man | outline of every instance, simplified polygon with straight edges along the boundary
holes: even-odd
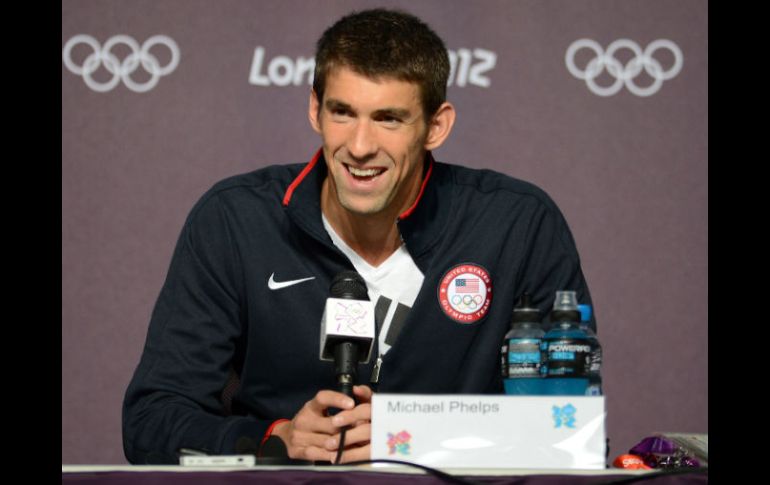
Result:
[[[445,96],[450,62],[443,41],[419,19],[404,13],[378,9],[347,15],[326,31],[318,42],[314,83],[309,102],[309,121],[324,143],[308,165],[273,166],[218,183],[198,202],[185,223],[150,324],[145,351],[125,397],[123,422],[125,455],[133,463],[177,462],[180,451],[190,449],[213,454],[234,452],[247,443],[281,443],[291,459],[332,462],[338,453],[341,429],[347,428],[342,463],[370,457],[372,388],[380,392],[435,393],[502,393],[498,351],[515,301],[527,290],[541,310],[549,309],[556,290],[575,289],[581,302],[591,303],[572,236],[559,210],[545,193],[531,185],[500,174],[438,163],[430,154],[450,136],[456,112]],[[362,275],[376,309],[378,330],[372,362],[361,366],[354,400],[336,391],[331,363],[318,361],[319,323],[331,281],[336,274],[353,268]],[[230,375],[240,381],[229,411],[220,398]],[[343,410],[331,417],[330,407]]]

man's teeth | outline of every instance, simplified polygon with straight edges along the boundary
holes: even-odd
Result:
[[[372,168],[366,169],[360,169],[347,165],[349,172],[353,175],[359,177],[370,177],[375,176],[381,173],[383,169]]]

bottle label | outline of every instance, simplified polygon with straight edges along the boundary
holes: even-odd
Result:
[[[602,359],[602,348],[597,344],[595,344],[593,350],[591,354],[590,371],[593,374],[599,374],[601,369]]]
[[[529,338],[513,338],[508,339],[507,352],[507,365],[508,377],[514,378],[521,377],[540,377],[541,355],[541,340]]]
[[[591,363],[591,355],[592,349],[590,343],[583,339],[560,338],[551,340],[544,340],[540,346],[545,355],[545,364],[540,368],[542,376],[567,377],[587,377]]]
[[[500,355],[501,357],[501,373],[503,378],[507,378],[508,376],[507,349],[508,351],[507,342],[505,342],[501,347]]]
[[[589,396],[601,396],[602,394],[600,386],[596,384],[590,383],[592,384],[589,384],[586,390],[586,395]]]

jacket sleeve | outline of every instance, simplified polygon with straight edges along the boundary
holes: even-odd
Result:
[[[189,448],[212,454],[233,453],[238,438],[247,437],[258,443],[272,421],[265,421],[243,416],[225,416],[220,397],[227,380],[235,351],[236,342],[246,329],[243,301],[243,284],[237,249],[232,241],[226,212],[214,193],[200,200],[188,218],[177,243],[167,277],[153,311],[142,357],[126,392],[123,405],[123,438],[124,452],[129,462],[137,464],[154,463],[178,463],[178,449]]]
[[[546,324],[550,322],[549,313],[552,308],[556,291],[565,290],[575,290],[578,302],[593,305],[589,289],[583,273],[575,241],[564,217],[556,205],[549,197],[545,196],[533,213],[526,236],[526,253],[523,265],[518,275],[517,287],[522,288],[532,294],[532,301],[543,313]],[[596,331],[596,323],[594,313],[589,324]]]

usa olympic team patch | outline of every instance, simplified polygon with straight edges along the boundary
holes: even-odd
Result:
[[[467,324],[476,322],[485,316],[488,311],[492,298],[492,282],[488,271],[479,265],[467,263],[463,263],[456,266],[447,271],[441,280],[438,291],[438,297],[440,305],[445,314],[457,322]]]

